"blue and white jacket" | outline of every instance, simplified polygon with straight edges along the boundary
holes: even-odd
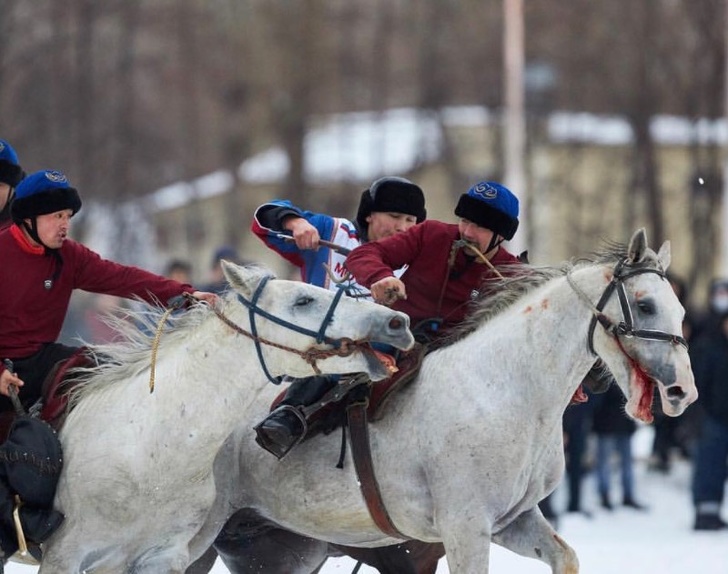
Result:
[[[300,209],[287,200],[274,200],[257,207],[250,230],[270,248],[301,270],[301,277],[304,282],[333,290],[337,289],[337,282],[342,281],[348,295],[358,297],[370,297],[368,289],[359,285],[349,276],[344,266],[346,256],[328,247],[322,246],[317,250],[301,250],[291,241],[280,238],[279,235],[288,233],[282,228],[282,221],[286,216],[295,215],[305,219],[318,230],[320,238],[350,250],[359,246],[362,242],[356,225],[348,219],[337,218]],[[327,266],[331,273],[327,272]]]

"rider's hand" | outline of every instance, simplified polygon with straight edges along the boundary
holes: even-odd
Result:
[[[373,298],[378,303],[390,306],[398,300],[407,298],[406,291],[404,283],[394,276],[390,276],[380,280],[372,284],[370,290]]]
[[[298,217],[290,217],[284,223],[284,229],[290,231],[298,249],[305,250],[318,250],[320,237],[318,230],[305,219]]]
[[[11,372],[6,369],[0,375],[0,394],[7,396],[9,396],[9,386],[14,386],[17,392],[24,384],[22,380],[15,374]]]
[[[210,292],[195,291],[192,295],[195,299],[208,303],[211,307],[215,308],[220,302],[220,298],[217,294]]]

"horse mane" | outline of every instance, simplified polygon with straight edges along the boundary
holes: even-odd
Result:
[[[615,264],[627,258],[627,245],[610,241],[603,241],[601,248],[585,256],[566,261],[554,266],[537,266],[519,263],[499,267],[505,276],[501,279],[490,279],[483,283],[477,297],[470,304],[469,312],[464,320],[441,338],[435,341],[433,347],[438,348],[450,345],[460,340],[494,317],[502,313],[527,294],[555,278],[562,277],[578,268],[591,265]],[[657,266],[657,255],[649,248],[644,261],[639,264]]]
[[[68,373],[77,383],[73,388],[69,399],[74,404],[99,389],[135,377],[150,367],[156,334],[163,320],[164,326],[157,344],[157,350],[174,348],[189,340],[190,333],[212,316],[207,304],[199,303],[165,316],[167,310],[159,304],[152,305],[141,302],[139,307],[111,313],[102,319],[117,333],[115,339],[111,342],[100,344],[85,344],[87,355],[91,358],[92,366],[72,368]],[[225,296],[221,297],[223,314],[235,296],[235,292],[229,291]]]

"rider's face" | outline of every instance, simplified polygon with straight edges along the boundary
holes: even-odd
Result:
[[[0,183],[0,212],[6,207],[10,194],[11,189],[9,185],[5,183]]]
[[[69,232],[73,213],[72,209],[66,209],[57,212],[36,216],[38,236],[46,247],[53,249],[57,249],[61,247]]]
[[[461,238],[474,245],[485,255],[488,248],[494,235],[493,231],[487,228],[479,226],[475,223],[464,218],[461,218],[458,224]]]
[[[382,239],[407,230],[417,223],[416,217],[412,215],[394,212],[373,212],[365,219],[368,223],[368,237],[370,241],[374,241]]]

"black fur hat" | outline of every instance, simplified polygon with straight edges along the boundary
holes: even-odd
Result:
[[[403,213],[415,216],[418,224],[426,219],[425,199],[422,189],[411,181],[400,177],[389,176],[380,178],[371,184],[369,188],[362,193],[356,219],[357,223],[362,230],[366,230],[368,226],[366,219],[372,212],[388,212]]]

